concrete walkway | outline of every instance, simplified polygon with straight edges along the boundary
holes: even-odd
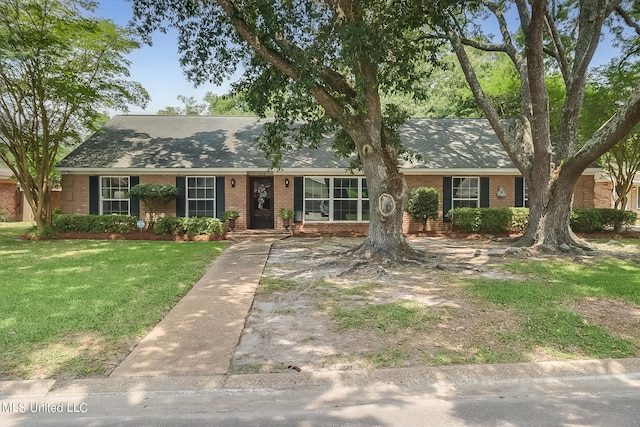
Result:
[[[110,375],[115,378],[132,377],[151,377],[202,376],[224,374],[229,370],[231,357],[238,343],[272,244],[279,237],[257,236],[241,238],[217,257],[207,272],[151,332],[143,338],[133,351]]]

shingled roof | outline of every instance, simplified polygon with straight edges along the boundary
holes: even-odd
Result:
[[[270,168],[270,163],[256,146],[256,139],[261,132],[264,122],[254,117],[125,115],[113,117],[104,127],[81,144],[58,164],[58,169],[62,172],[157,169],[179,170],[184,169],[229,170],[264,170]],[[424,161],[403,164],[402,168],[407,171],[452,170],[509,169],[515,172],[516,168],[508,157],[488,122],[482,119],[411,119],[401,130],[401,137],[407,148],[423,155]],[[328,136],[317,150],[303,149],[286,154],[282,160],[281,169],[286,170],[338,169],[345,170],[349,160],[336,158],[331,150],[331,140]]]

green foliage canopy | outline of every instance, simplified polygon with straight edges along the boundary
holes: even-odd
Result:
[[[126,55],[139,46],[130,32],[109,21],[88,17],[95,8],[95,2],[83,0],[12,0],[0,2],[0,158],[13,172],[19,181],[40,229],[51,222],[52,214],[50,200],[51,180],[59,149],[75,145],[87,131],[94,130],[104,109],[111,108],[126,111],[128,104],[145,105],[149,95],[139,84],[127,80],[129,63]]]
[[[261,146],[276,166],[284,152],[308,144],[314,148],[323,136],[339,127],[348,129],[363,112],[371,113],[371,93],[414,93],[418,96],[424,92],[419,84],[428,73],[423,64],[435,50],[436,41],[421,36],[430,19],[437,19],[437,11],[444,11],[458,2],[450,0],[434,2],[412,1],[400,3],[355,1],[346,3],[295,1],[221,1],[133,0],[138,31],[150,42],[153,31],[170,26],[178,29],[182,65],[188,78],[197,84],[208,82],[218,85],[244,67],[244,74],[234,86],[234,91],[242,92],[247,106],[261,117],[271,112],[276,120],[266,124]],[[348,132],[346,137],[337,139],[335,148],[343,154],[354,154],[355,147],[351,140],[353,135]],[[350,14],[357,15],[357,19],[345,19]],[[347,3],[351,9],[343,8]]]

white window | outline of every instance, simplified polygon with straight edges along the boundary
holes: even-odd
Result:
[[[523,178],[523,207],[529,207],[529,188],[525,178]]]
[[[101,197],[100,206],[100,214],[106,215],[111,214],[121,214],[128,215],[130,212],[129,193],[130,185],[130,181],[129,177],[100,177],[100,193]]]
[[[305,177],[304,199],[305,213],[304,217],[305,221],[346,221],[356,222],[369,221],[369,200],[366,179],[361,177],[337,177],[333,178],[321,177]]]
[[[470,207],[475,208],[479,207],[479,177],[452,177],[452,196],[453,208]]]
[[[216,217],[215,190],[215,177],[187,177],[186,190],[186,195],[187,217]]]

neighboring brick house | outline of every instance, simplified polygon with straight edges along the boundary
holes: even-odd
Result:
[[[34,218],[31,208],[17,180],[14,176],[12,171],[8,168],[0,168],[0,221],[32,222]],[[52,192],[51,196],[53,209],[60,208],[60,188],[55,188]]]
[[[0,168],[0,221],[30,221],[32,217],[30,208],[26,201],[17,181],[13,175],[12,171],[8,168]]]
[[[602,171],[595,176],[595,199],[594,203],[596,207],[600,207],[613,208],[615,205],[616,196],[613,183],[610,177]],[[636,175],[633,180],[633,183],[627,199],[627,206],[624,208],[629,211],[635,211],[638,215],[638,222],[640,225],[640,175]]]
[[[273,170],[255,143],[262,130],[262,123],[254,117],[169,116],[132,116],[117,116],[60,162],[58,169],[62,176],[62,212],[76,214],[127,213],[144,217],[145,213],[139,202],[128,198],[128,190],[137,183],[164,183],[177,186],[180,194],[177,200],[167,205],[161,215],[220,217],[225,210],[239,210],[238,229],[270,229],[283,227],[278,214],[282,207],[296,210],[296,231],[328,234],[342,232],[366,232],[368,227],[369,201],[364,176],[347,172],[348,160],[336,158],[330,148],[332,142],[327,138],[318,150],[301,149],[284,155],[279,169]],[[400,165],[410,188],[427,186],[436,188],[441,196],[439,220],[431,224],[431,230],[445,230],[450,225],[442,220],[450,208],[459,206],[500,207],[526,206],[528,191],[524,180],[505,152],[487,121],[480,119],[411,119],[401,130],[402,138],[407,148],[423,156],[424,160]],[[594,207],[595,174],[601,170],[594,168],[587,170],[577,183],[574,196],[574,207]],[[421,226],[405,214],[405,232],[418,231]]]

